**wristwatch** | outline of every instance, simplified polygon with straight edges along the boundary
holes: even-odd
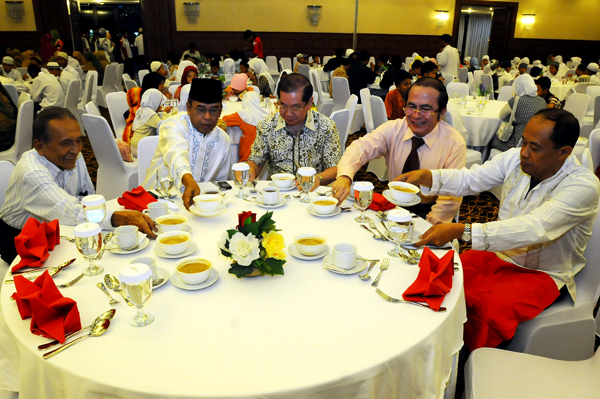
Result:
[[[322,173],[321,175],[320,173],[316,175],[319,179],[321,182],[323,179]]]
[[[461,237],[461,240],[465,242],[471,242],[472,237],[471,234],[471,224],[469,223],[465,223],[465,225],[463,233]]]

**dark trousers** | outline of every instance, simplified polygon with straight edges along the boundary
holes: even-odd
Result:
[[[17,256],[15,245],[14,238],[19,235],[21,231],[8,225],[2,220],[0,218],[0,257],[6,262],[10,265]]]

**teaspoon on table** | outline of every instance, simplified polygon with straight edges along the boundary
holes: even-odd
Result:
[[[104,319],[96,319],[90,328],[90,332],[86,335],[80,337],[63,345],[56,349],[46,353],[43,356],[44,359],[48,359],[52,357],[73,345],[78,342],[90,336],[97,337],[105,333],[110,325],[110,320]]]
[[[115,276],[110,274],[106,274],[104,277],[104,281],[106,285],[109,289],[111,289],[116,292],[120,293],[123,298],[129,306],[133,306],[134,305],[124,294],[122,290],[120,281]]]

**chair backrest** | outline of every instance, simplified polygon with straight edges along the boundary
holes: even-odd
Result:
[[[107,104],[109,112],[113,126],[115,137],[120,138],[121,137],[126,125],[126,121],[123,115],[129,108],[127,101],[127,96],[125,92],[119,91],[120,92],[111,93],[107,94],[106,99]]]
[[[388,92],[390,92],[396,89],[396,85],[390,85],[388,89]]]
[[[308,76],[310,81],[313,86],[313,90],[317,92],[319,97],[323,103],[323,98],[324,98],[322,90],[322,86],[321,86],[319,78],[315,70],[309,68],[308,73],[309,71],[309,76]],[[318,104],[317,106],[318,110],[320,107]]]
[[[4,84],[3,86],[6,90],[10,96],[14,104],[17,105],[19,96],[18,92],[15,86],[11,84]]]
[[[150,72],[148,69],[142,69],[144,70],[139,70],[138,75],[139,80],[140,84],[140,88],[143,82],[144,77]]]
[[[33,100],[29,100],[22,103],[18,111],[15,139],[16,151],[16,160],[18,161],[23,153],[31,149],[32,147],[32,131],[34,115],[34,104]],[[75,84],[79,82],[71,82]]]
[[[371,133],[374,129],[374,124],[372,111],[371,106],[371,100],[370,102],[371,96],[369,88],[365,88],[360,90],[360,95],[363,112],[365,123],[367,133]]]
[[[595,83],[586,82],[582,83],[579,83],[573,86],[572,91],[575,93],[586,94],[587,92],[588,87],[593,86],[597,86],[597,84]]]
[[[587,94],[573,93],[568,98],[565,103],[564,110],[571,112],[578,120],[581,126],[583,124],[583,120],[587,111],[588,103],[589,105],[590,98]]]
[[[159,136],[150,136],[142,138],[138,143],[137,151],[138,169],[138,184],[142,185],[145,180],[146,176],[146,172],[151,165],[151,161],[158,146]]]
[[[590,116],[593,116],[595,105],[595,101],[598,96],[600,96],[600,86],[588,86],[586,92],[586,93],[590,98],[590,102],[588,106],[587,114]]]
[[[19,97],[18,104],[17,102],[17,107],[20,107],[22,103],[31,99],[31,95],[28,93],[21,93]]]
[[[491,90],[490,97],[490,99],[493,99],[494,88],[493,81],[491,75],[483,74],[481,77],[481,84],[483,84],[486,88],[487,90]]]
[[[569,76],[570,73],[573,76],[577,75],[576,74],[576,73],[575,69],[569,69],[565,74],[565,76]]]
[[[76,116],[77,111],[79,96],[81,88],[81,82],[78,80],[72,80],[69,84],[65,98],[64,107],[68,109]]]
[[[124,81],[126,89],[126,91],[129,91],[130,89],[138,87],[137,83],[134,80],[130,79],[125,79]]]
[[[327,64],[327,62],[333,57],[331,56],[324,56],[323,59],[323,65]]]
[[[444,84],[446,87],[451,83],[454,81],[455,77],[452,75],[446,75],[442,78],[444,78]]]
[[[497,100],[502,101],[507,101],[512,97],[514,93],[514,89],[512,85],[508,85],[502,87],[499,92]]]
[[[84,90],[82,102],[86,104],[91,101],[96,102],[96,96],[98,77],[98,71],[88,71],[86,75],[85,85]]]
[[[277,57],[275,56],[267,56],[265,60],[265,62],[270,71],[276,72],[277,70],[278,72],[278,66]]]
[[[126,169],[115,139],[108,123],[104,117],[87,114],[83,114],[82,120],[89,138],[93,150],[99,165],[105,164],[109,164],[114,166],[121,165],[123,171],[127,170]]]
[[[22,76],[28,74],[28,68],[26,67],[16,67],[17,71],[19,71]]]
[[[253,88],[253,91],[260,95],[260,89],[257,87],[259,86],[249,85],[246,87],[251,88],[249,87]],[[275,92],[274,94],[276,94]]]
[[[117,63],[117,68],[116,72],[117,74],[117,78],[115,82],[115,90],[118,91],[123,91],[124,89],[124,65],[123,63],[119,63],[118,65]]]
[[[489,74],[491,71],[491,67],[488,65],[484,67],[482,71],[483,71],[483,74]]]
[[[588,143],[593,165],[594,172],[600,163],[600,129],[594,129],[590,134]]]
[[[7,161],[0,161],[0,208],[4,203],[7,189],[9,185],[11,175],[13,170],[14,170],[14,166],[11,162]]]
[[[171,94],[172,95],[174,96],[177,89],[180,85],[179,84],[177,85],[170,85],[168,89],[168,90]]]
[[[303,64],[302,64],[298,66],[298,73],[308,78],[309,78],[309,71],[310,69],[309,65]]]
[[[104,71],[105,73],[102,87],[103,91],[108,92],[106,93],[115,91],[115,88],[117,83],[117,79],[118,65],[108,64]]]
[[[336,111],[331,114],[330,118],[335,122],[339,132],[340,145],[342,155],[344,151],[347,139],[348,125],[349,123],[350,111],[346,109],[343,109]]]
[[[278,62],[279,66],[279,68],[280,72],[284,72],[282,71],[286,68],[285,67],[282,61],[280,59]]]
[[[451,99],[454,95],[456,93],[460,95],[464,95],[468,96],[470,91],[469,90],[469,85],[466,83],[454,82],[452,82],[448,84],[447,89],[448,95]]]
[[[598,98],[597,96],[595,100],[594,115],[594,119],[593,126],[597,128],[600,121],[600,95]]]
[[[411,67],[411,65],[414,59],[413,57],[406,57],[405,59],[405,63],[407,70],[408,71]]]
[[[298,62],[297,57],[293,57],[292,61],[292,65],[294,68],[297,63]]]
[[[463,83],[467,83],[468,77],[468,69],[466,68],[460,68],[459,71],[459,77],[458,75],[459,82]]]
[[[349,110],[349,122],[348,124],[346,137],[349,135],[353,122],[356,113],[356,109],[358,102],[358,96],[352,94],[346,103],[345,108]]]
[[[283,66],[283,69],[293,70],[292,65],[291,59],[288,57],[283,57],[279,59],[281,60],[280,61]]]
[[[371,96],[370,102],[371,104],[371,109],[373,120],[373,128],[375,129],[384,123],[388,121],[387,114],[384,102],[381,97],[377,96]]]
[[[85,109],[86,113],[97,116],[101,116],[101,114],[98,108],[94,102],[90,101],[87,104],[86,102]]]
[[[483,71],[481,70],[475,70],[473,73],[475,85],[478,86],[481,82],[481,76],[483,75]]]
[[[574,278],[577,289],[577,294],[575,304],[576,306],[593,302],[595,305],[600,295],[600,219],[597,214],[593,223],[592,234],[586,248],[584,255],[586,259],[586,265]]]
[[[333,110],[334,112],[341,109],[345,108],[346,103],[350,97],[349,83],[347,78],[342,77],[332,77],[332,85],[333,103],[334,105]]]

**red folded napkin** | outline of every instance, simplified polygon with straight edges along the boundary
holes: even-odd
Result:
[[[368,209],[371,209],[375,211],[386,211],[395,208],[396,206],[387,200],[383,195],[378,193],[374,193],[372,202]]]
[[[127,209],[140,211],[147,209],[147,204],[158,201],[154,197],[147,192],[141,185],[129,191],[123,193],[122,197],[118,198],[118,203]]]
[[[446,295],[452,289],[452,279],[454,272],[453,264],[454,250],[448,252],[440,259],[427,247],[425,247],[419,263],[420,270],[416,280],[402,295],[405,300],[420,302],[426,302],[433,310],[438,311]]]
[[[54,220],[48,223],[40,222],[33,218],[29,218],[20,233],[15,239],[15,247],[18,254],[21,258],[20,262],[12,268],[13,272],[25,267],[41,267],[49,256],[48,251],[53,250],[55,246],[60,243],[60,230],[58,220]]]
[[[19,275],[14,278],[16,291],[11,297],[16,300],[19,312],[23,320],[31,317],[30,329],[32,333],[57,340],[62,343],[66,340],[64,335],[81,329],[80,315],[75,301],[62,295],[56,286],[48,271],[46,271],[32,282]]]

